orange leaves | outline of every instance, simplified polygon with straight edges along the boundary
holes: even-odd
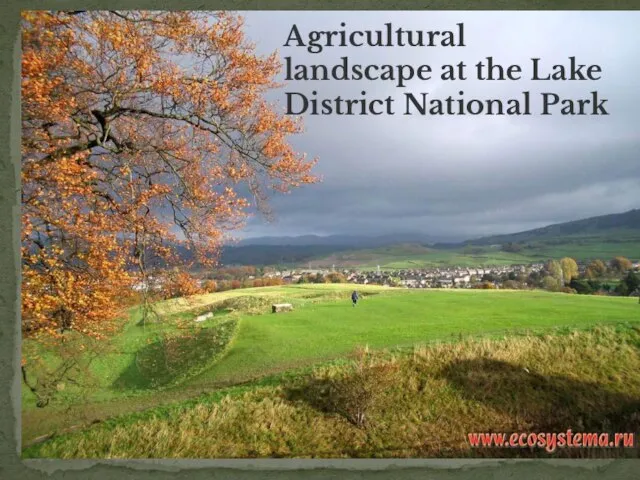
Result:
[[[69,328],[98,339],[113,330],[119,306],[152,258],[159,269],[181,260],[176,254],[180,239],[193,250],[197,262],[214,263],[225,232],[239,227],[246,216],[249,201],[240,194],[248,183],[253,194],[264,198],[263,189],[272,187],[283,190],[316,180],[311,171],[314,163],[292,150],[287,137],[301,131],[301,125],[264,102],[264,94],[275,86],[274,78],[280,67],[277,56],[260,57],[242,35],[242,18],[232,13],[176,12],[110,12],[90,11],[74,15],[57,12],[23,12],[22,106],[23,264],[23,314],[26,335],[56,335]],[[171,294],[191,294],[198,291],[197,283],[185,273],[171,277]]]
[[[200,286],[199,281],[187,273],[185,272],[173,270],[167,274],[163,283],[163,293],[166,298],[186,297],[198,294],[204,291]]]

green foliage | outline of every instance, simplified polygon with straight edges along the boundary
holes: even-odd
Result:
[[[508,280],[503,283],[502,288],[507,289],[518,289],[521,287],[519,283],[517,281],[513,280]]]
[[[522,251],[523,250],[523,246],[517,243],[509,242],[507,243],[502,245],[501,249],[506,252],[513,253],[518,253]]]
[[[621,295],[627,296],[639,289],[640,289],[640,275],[637,274],[631,271],[630,270],[623,279],[617,286],[615,289],[615,292]]]
[[[563,279],[562,267],[560,262],[556,260],[551,259],[546,262],[544,269],[548,276],[552,277],[555,281],[556,280],[560,285]]]
[[[593,288],[593,284],[589,281],[584,279],[579,279],[575,278],[571,280],[569,286],[572,288],[579,294],[590,294],[597,290]]]
[[[561,283],[559,279],[554,275],[548,275],[542,278],[542,286],[545,290],[553,292],[559,291],[561,287]]]

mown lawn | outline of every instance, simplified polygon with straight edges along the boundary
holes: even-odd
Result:
[[[438,340],[450,340],[461,335],[493,335],[558,328],[583,328],[599,324],[640,321],[640,309],[635,299],[557,294],[535,291],[479,291],[475,290],[439,291],[435,290],[417,291],[404,290],[391,295],[367,295],[354,309],[347,298],[340,302],[330,302],[302,306],[293,312],[271,315],[242,317],[237,334],[225,357],[211,369],[204,372],[199,380],[210,380],[223,383],[232,383],[341,356],[359,345],[367,345],[374,348],[410,346],[418,342],[430,342]]]

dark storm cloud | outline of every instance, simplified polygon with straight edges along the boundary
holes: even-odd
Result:
[[[443,98],[463,90],[466,98],[512,98],[529,89],[537,109],[539,92],[553,92],[572,98],[588,97],[594,89],[607,99],[610,116],[448,117],[396,116],[362,117],[330,116],[304,117],[306,132],[291,140],[296,149],[320,158],[316,172],[324,177],[323,184],[306,186],[287,195],[272,198],[276,221],[268,225],[261,216],[251,219],[245,232],[247,236],[349,233],[385,234],[397,231],[420,231],[441,239],[514,231],[596,215],[619,212],[640,206],[640,131],[637,127],[640,95],[634,85],[640,70],[635,60],[640,52],[637,30],[640,14],[635,12],[294,12],[250,12],[246,15],[246,31],[262,54],[279,50],[281,57],[291,55],[296,63],[333,63],[346,54],[354,63],[431,64],[436,74],[441,63],[466,62],[470,78],[465,82],[417,81],[400,90],[391,82],[292,82],[269,97],[284,106],[284,91],[317,92],[323,97],[358,97],[362,89],[378,99],[393,94],[399,114],[403,92],[429,92],[429,98]],[[328,48],[321,54],[308,54],[304,48],[283,47],[294,22],[304,36],[311,30],[337,30],[344,21],[352,29],[378,29],[387,21],[406,29],[439,30],[449,29],[464,21],[466,48]],[[594,82],[533,82],[527,79],[531,57],[540,57],[548,70],[553,63],[567,63],[568,56],[576,56],[580,63],[595,63],[603,67],[602,79]],[[489,55],[502,64],[522,64],[524,80],[483,82],[472,79],[473,65]]]

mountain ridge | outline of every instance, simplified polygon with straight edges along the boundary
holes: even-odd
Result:
[[[502,243],[513,243],[524,242],[554,236],[604,232],[617,229],[640,230],[640,209],[633,209],[626,212],[588,217],[567,222],[557,223],[534,229],[505,234],[490,235],[459,241],[438,241],[433,237],[423,233],[413,232],[379,235],[351,235],[347,234],[284,236],[266,236],[247,238],[227,247],[272,246],[332,246],[369,248],[404,243],[412,243],[436,246],[484,245]]]

